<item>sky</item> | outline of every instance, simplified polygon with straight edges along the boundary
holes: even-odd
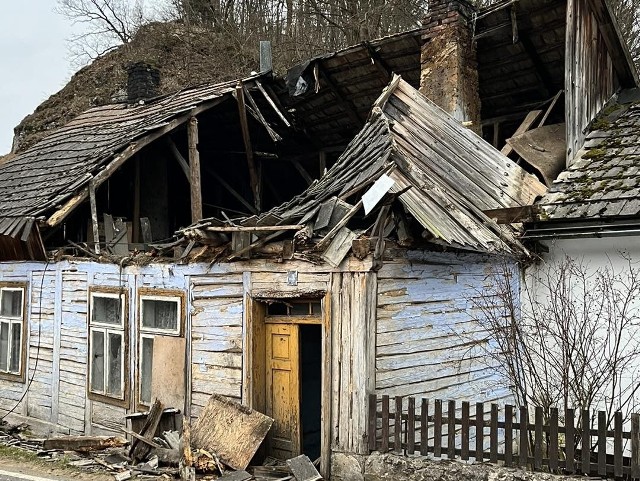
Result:
[[[10,152],[13,136],[13,129],[24,117],[32,112],[39,104],[64,86],[73,73],[68,56],[66,40],[71,34],[73,27],[67,19],[52,11],[57,0],[0,0],[0,155]]]

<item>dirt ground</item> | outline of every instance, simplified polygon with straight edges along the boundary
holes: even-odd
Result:
[[[70,466],[65,466],[62,461],[56,461],[52,462],[36,459],[29,456],[21,456],[14,453],[9,453],[0,451],[0,470],[11,471],[16,473],[47,478],[57,479],[61,481],[73,480],[82,481],[113,481],[113,476],[107,473],[93,473]]]

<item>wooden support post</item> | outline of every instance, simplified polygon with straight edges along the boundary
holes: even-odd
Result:
[[[96,254],[100,254],[99,237],[98,219],[96,199],[96,188],[94,183],[90,181],[89,186],[89,195],[92,226],[94,245],[94,250]]]
[[[133,228],[132,239],[134,243],[140,243],[140,201],[141,179],[141,160],[139,154],[135,159],[135,168],[134,191],[133,220]]]
[[[326,167],[326,152],[324,151],[320,151],[319,154],[319,177],[323,177],[321,176],[324,175],[327,165]]]
[[[244,97],[244,91],[242,83],[238,83],[236,90],[236,96],[239,112],[239,117],[248,165],[251,186],[254,197],[254,203],[255,207],[258,212],[261,210],[261,199],[260,184],[255,163],[251,142]]]
[[[191,204],[192,222],[196,222],[203,218],[202,205],[201,179],[200,162],[198,147],[198,124],[196,116],[192,116],[189,120],[187,129],[188,137],[189,160],[191,192]]]

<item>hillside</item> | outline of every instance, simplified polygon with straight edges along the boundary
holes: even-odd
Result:
[[[258,45],[239,45],[227,36],[193,28],[187,28],[178,22],[164,23],[155,22],[141,28],[131,42],[112,51],[78,71],[62,89],[38,106],[34,112],[23,119],[15,129],[17,152],[25,150],[53,130],[64,124],[87,108],[112,102],[116,98],[123,97],[126,81],[126,67],[130,62],[145,61],[160,69],[161,75],[161,93],[168,93],[190,85],[228,80],[248,75],[250,71],[258,68]]]

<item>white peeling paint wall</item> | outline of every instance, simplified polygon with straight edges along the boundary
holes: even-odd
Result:
[[[527,309],[528,302],[527,298],[531,295],[536,301],[548,305],[549,291],[534,279],[548,273],[551,266],[562,264],[567,258],[584,267],[588,275],[593,276],[600,270],[607,269],[620,276],[623,280],[627,278],[631,268],[640,270],[640,238],[632,236],[620,237],[571,239],[547,241],[543,243],[549,248],[549,252],[543,255],[543,261],[528,268],[525,274],[526,289],[521,292],[523,309]],[[634,368],[625,371],[626,382],[637,382],[640,377],[640,359]],[[632,342],[640,342],[640,325],[637,332],[631,329],[626,333],[630,336],[624,340],[637,340]],[[640,315],[640,296],[631,302],[631,309],[636,315]],[[580,294],[581,287],[576,284],[572,291]],[[552,287],[558,292],[557,284]],[[640,395],[636,395],[638,401],[640,401]]]

